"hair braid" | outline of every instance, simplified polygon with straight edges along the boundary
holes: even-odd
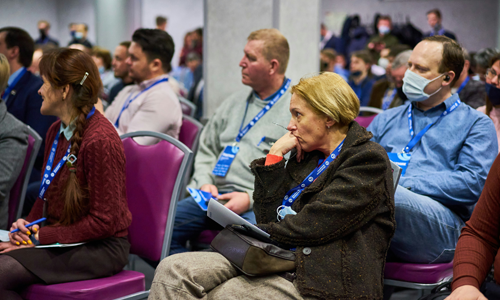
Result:
[[[66,186],[65,204],[60,221],[60,225],[69,225],[79,220],[83,215],[87,213],[88,207],[88,202],[83,201],[88,198],[85,195],[85,189],[80,186],[76,173],[76,167],[78,164],[78,158],[74,164],[70,166],[70,174]],[[86,117],[90,110],[92,109],[87,106],[78,109],[79,113],[74,123],[75,127],[73,135],[70,141],[71,144],[70,155],[78,156],[85,128],[87,123]]]

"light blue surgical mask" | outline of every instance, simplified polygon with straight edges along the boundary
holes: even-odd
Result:
[[[384,35],[389,33],[390,31],[390,27],[383,25],[379,26],[378,29],[379,33],[383,34]]]
[[[439,92],[442,88],[442,85],[440,88],[430,95],[424,92],[424,90],[428,84],[436,80],[446,74],[442,74],[435,78],[431,80],[425,78],[413,72],[408,69],[405,73],[403,80],[403,91],[404,93],[410,101],[420,102],[425,100]]]
[[[77,39],[82,39],[83,37],[83,33],[81,32],[75,32],[74,38],[75,37]]]
[[[105,71],[105,67],[104,66],[100,66],[98,69],[100,74],[103,74]]]

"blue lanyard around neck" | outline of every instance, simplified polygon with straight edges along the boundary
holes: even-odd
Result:
[[[67,159],[70,152],[71,146],[71,142],[63,158],[59,162],[52,171],[52,166],[54,162],[56,150],[57,149],[58,141],[60,136],[60,132],[58,131],[54,140],[48,160],[44,171],[44,175],[42,181],[39,191],[39,198],[44,200],[44,195],[53,180],[55,176],[61,168]],[[85,118],[88,119],[95,113],[95,108],[94,106]]]
[[[291,206],[299,196],[305,188],[306,188],[320,176],[336,158],[339,154],[342,148],[345,138],[337,147],[324,161],[320,159],[320,165],[315,168],[302,182],[301,184],[294,188],[288,191],[283,200],[282,206]]]
[[[467,76],[466,78],[457,90],[456,92],[457,94],[461,92],[467,83],[469,82],[470,78]]]
[[[4,94],[5,98],[8,98],[11,92],[16,85],[23,76],[27,71],[26,68],[23,68],[21,72],[18,75],[12,82],[5,90],[3,96]]]
[[[402,151],[408,154],[411,150],[421,139],[426,132],[435,124],[442,118],[447,115],[454,111],[461,103],[460,99],[457,99],[457,101],[442,113],[438,119],[436,121],[429,124],[415,136],[413,128],[412,115],[412,104],[410,103],[408,111],[408,124],[411,138],[412,138],[405,148]]]
[[[247,104],[244,117],[242,123],[240,127],[239,133],[236,138],[236,142],[240,142],[244,135],[263,117],[273,106],[282,96],[288,89],[290,85],[291,81],[290,79],[287,79],[285,83],[282,87],[269,102],[251,121],[242,129],[243,122],[246,116],[249,101],[247,101]]]
[[[121,110],[114,124],[116,128],[118,128],[120,119],[122,114],[124,111],[124,110],[128,109],[129,105],[137,98],[143,93],[147,91],[156,85],[160,83],[168,81],[168,78],[164,78],[155,82],[151,85],[145,89],[141,91],[135,96],[132,99],[132,92],[130,93]]]
[[[386,92],[383,98],[382,109],[383,111],[387,110],[393,101],[397,93],[397,89],[395,87],[392,92],[392,94],[389,98],[389,95],[388,95],[390,91],[389,90],[387,91]]]

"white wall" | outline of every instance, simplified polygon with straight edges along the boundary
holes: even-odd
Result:
[[[11,26],[19,27],[25,30],[35,39],[39,37],[37,26],[37,22],[43,19],[49,21],[51,24],[50,36],[58,39],[61,45],[64,46],[71,40],[68,27],[69,23],[74,22],[83,22],[88,24],[89,28],[88,39],[95,44],[95,20],[94,1],[82,0],[0,0],[0,27]]]
[[[406,16],[409,16],[412,23],[425,33],[430,30],[426,18],[426,12],[432,9],[436,8],[440,9],[443,16],[443,26],[447,29],[455,33],[459,42],[470,51],[476,51],[485,47],[496,47],[498,34],[499,0],[430,0],[426,1],[390,0],[322,0],[321,18],[324,18],[325,14],[329,12],[333,12],[337,14],[347,13],[352,14],[356,13],[360,15],[363,24],[372,23],[373,17],[377,12],[383,14],[389,14],[395,21],[400,20],[405,20]]]
[[[50,35],[58,38],[59,27],[58,23],[57,4],[58,0],[18,0],[14,1],[10,0],[0,0],[0,28],[3,27],[10,26],[19,27],[25,30],[35,39],[39,37],[37,26],[37,21],[44,19],[50,22],[52,27],[51,30]]]
[[[156,28],[156,23],[155,22],[158,15],[166,16],[168,19],[167,31],[173,38],[175,45],[175,52],[172,61],[172,66],[175,67],[178,65],[180,53],[183,46],[184,37],[187,32],[203,26],[203,8],[204,10],[203,0],[142,0],[142,26],[145,28]]]

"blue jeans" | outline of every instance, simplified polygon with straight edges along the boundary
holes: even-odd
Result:
[[[189,251],[184,246],[188,240],[197,238],[202,231],[207,230],[221,230],[222,227],[208,217],[206,212],[201,209],[191,196],[180,201],[178,204],[175,218],[173,234],[169,254],[170,255]],[[256,221],[253,209],[242,214],[241,217],[254,225]]]
[[[396,190],[395,199],[395,206],[396,230],[390,246],[390,252],[388,260],[391,260],[391,255],[404,262],[419,263],[443,263],[452,261],[456,245],[461,229],[465,224],[461,218],[447,207],[429,197],[417,194],[399,185]]]

